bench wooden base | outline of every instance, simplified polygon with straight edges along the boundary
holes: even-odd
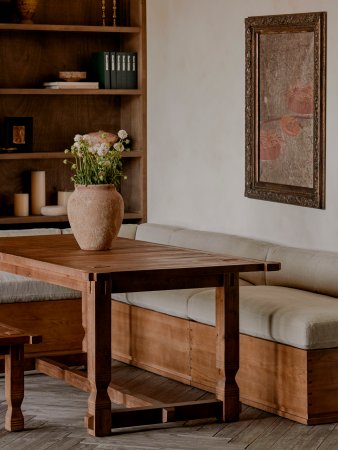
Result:
[[[338,348],[307,351],[249,336],[241,335],[240,342],[240,368],[237,378],[240,389],[241,401],[246,404],[306,424],[338,422]],[[112,301],[113,354],[114,358],[181,382],[213,392],[215,388],[215,360],[214,349],[215,331],[213,327],[127,305]],[[25,357],[59,354],[76,353],[80,351],[84,332],[81,323],[81,299],[9,304],[0,304],[0,317],[12,326],[41,334],[43,338],[43,344],[29,346],[25,352]],[[34,368],[32,363],[28,368]]]
[[[0,354],[5,356],[5,394],[8,406],[5,421],[5,429],[8,431],[19,431],[24,429],[24,418],[21,410],[21,406],[24,396],[24,344],[36,344],[41,342],[41,336],[27,334],[25,331],[0,323]]]
[[[313,425],[338,421],[338,348],[308,351],[242,334],[240,340],[240,369],[237,376],[237,380],[240,390],[240,399],[242,403],[279,415],[304,424]],[[214,327],[174,317],[113,301],[112,322],[113,335],[112,342],[114,358],[167,377],[215,393],[216,374],[215,363],[215,345],[216,333]]]

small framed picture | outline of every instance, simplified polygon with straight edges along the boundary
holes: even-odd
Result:
[[[4,117],[5,131],[5,144],[7,148],[16,148],[20,152],[28,152],[32,151],[33,137],[33,117]]]

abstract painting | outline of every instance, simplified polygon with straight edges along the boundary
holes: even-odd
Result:
[[[253,198],[274,201],[316,208],[325,208],[325,125],[326,81],[326,13],[308,13],[287,15],[252,17],[246,18],[246,183],[245,196]]]

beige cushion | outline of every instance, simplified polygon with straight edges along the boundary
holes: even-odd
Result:
[[[267,272],[266,278],[268,285],[276,285],[306,290],[332,296],[338,297],[338,253],[322,251],[307,250],[289,247],[279,246],[271,246],[266,259],[271,261],[275,260],[281,262],[281,271]]]
[[[305,291],[277,286],[245,286],[240,288],[240,331],[245,334],[290,345],[301,349],[317,349],[338,347],[338,301],[334,298]],[[188,302],[188,315],[190,319],[210,325],[215,325],[215,289],[210,289],[202,293],[198,293],[190,298]]]
[[[131,293],[127,293],[127,301],[132,305],[141,307],[173,316],[188,319],[187,308],[189,298],[196,293],[205,291],[207,289],[183,289],[181,290],[153,291]]]
[[[112,298],[116,300],[159,312],[177,317],[185,318],[189,318],[187,310],[189,299],[199,293],[202,295],[211,289],[206,288],[197,288],[195,289],[167,290],[163,291],[152,291],[117,294],[112,294]],[[254,286],[250,283],[240,279],[240,285],[245,286]]]
[[[65,228],[61,230],[62,234],[73,234],[73,232],[71,228]]]
[[[156,243],[165,244],[170,244],[174,232],[181,229],[179,227],[156,224],[144,223],[138,226],[136,233],[136,239],[139,240]]]
[[[125,293],[113,293],[111,296],[112,300],[116,300],[123,303],[128,303],[127,296],[127,294]]]
[[[122,224],[118,234],[119,237],[127,238],[131,239],[135,239],[136,232],[138,225],[136,224]],[[73,233],[71,228],[64,228],[66,229],[62,229],[62,234],[71,234]]]
[[[221,233],[182,229],[174,232],[174,233],[170,240],[170,244],[172,245],[218,253],[235,256],[265,260],[270,244],[265,242]],[[245,273],[241,273],[240,277],[254,284],[265,284],[265,272],[247,272]]]
[[[135,239],[137,229],[138,225],[136,224],[122,224],[122,225],[119,231],[118,236],[119,237],[131,239]]]

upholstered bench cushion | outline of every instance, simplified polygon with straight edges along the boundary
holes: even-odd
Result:
[[[240,331],[245,334],[290,345],[301,349],[318,349],[338,347],[338,299],[301,290],[276,286],[242,286],[240,290]],[[198,293],[190,298],[188,302],[188,317],[192,320],[211,325],[215,325],[215,292],[213,288],[202,293]]]
[[[137,229],[135,238],[138,240],[151,242],[155,243],[166,244],[171,244],[171,240],[175,232],[182,229],[180,227],[165,225],[157,224],[145,223],[139,225]]]
[[[189,299],[199,294],[203,297],[204,293],[211,290],[207,288],[195,289],[169,290],[157,291],[136,292],[119,294],[112,294],[113,299],[136,306],[141,307],[173,316],[188,319],[190,318],[188,314],[188,305]],[[240,285],[243,286],[255,286],[254,285],[244,280],[240,280]]]
[[[187,312],[189,298],[193,295],[204,291],[207,289],[183,289],[181,290],[151,291],[132,293],[127,293],[127,302],[132,305],[141,307],[173,316],[187,319],[189,318]]]
[[[338,253],[325,251],[302,249],[275,245],[270,248],[268,252],[267,259],[273,261],[279,261],[281,264],[281,271],[266,272],[266,284],[271,285],[289,287],[306,290],[317,293],[338,297],[338,284],[337,280],[338,266]]]

